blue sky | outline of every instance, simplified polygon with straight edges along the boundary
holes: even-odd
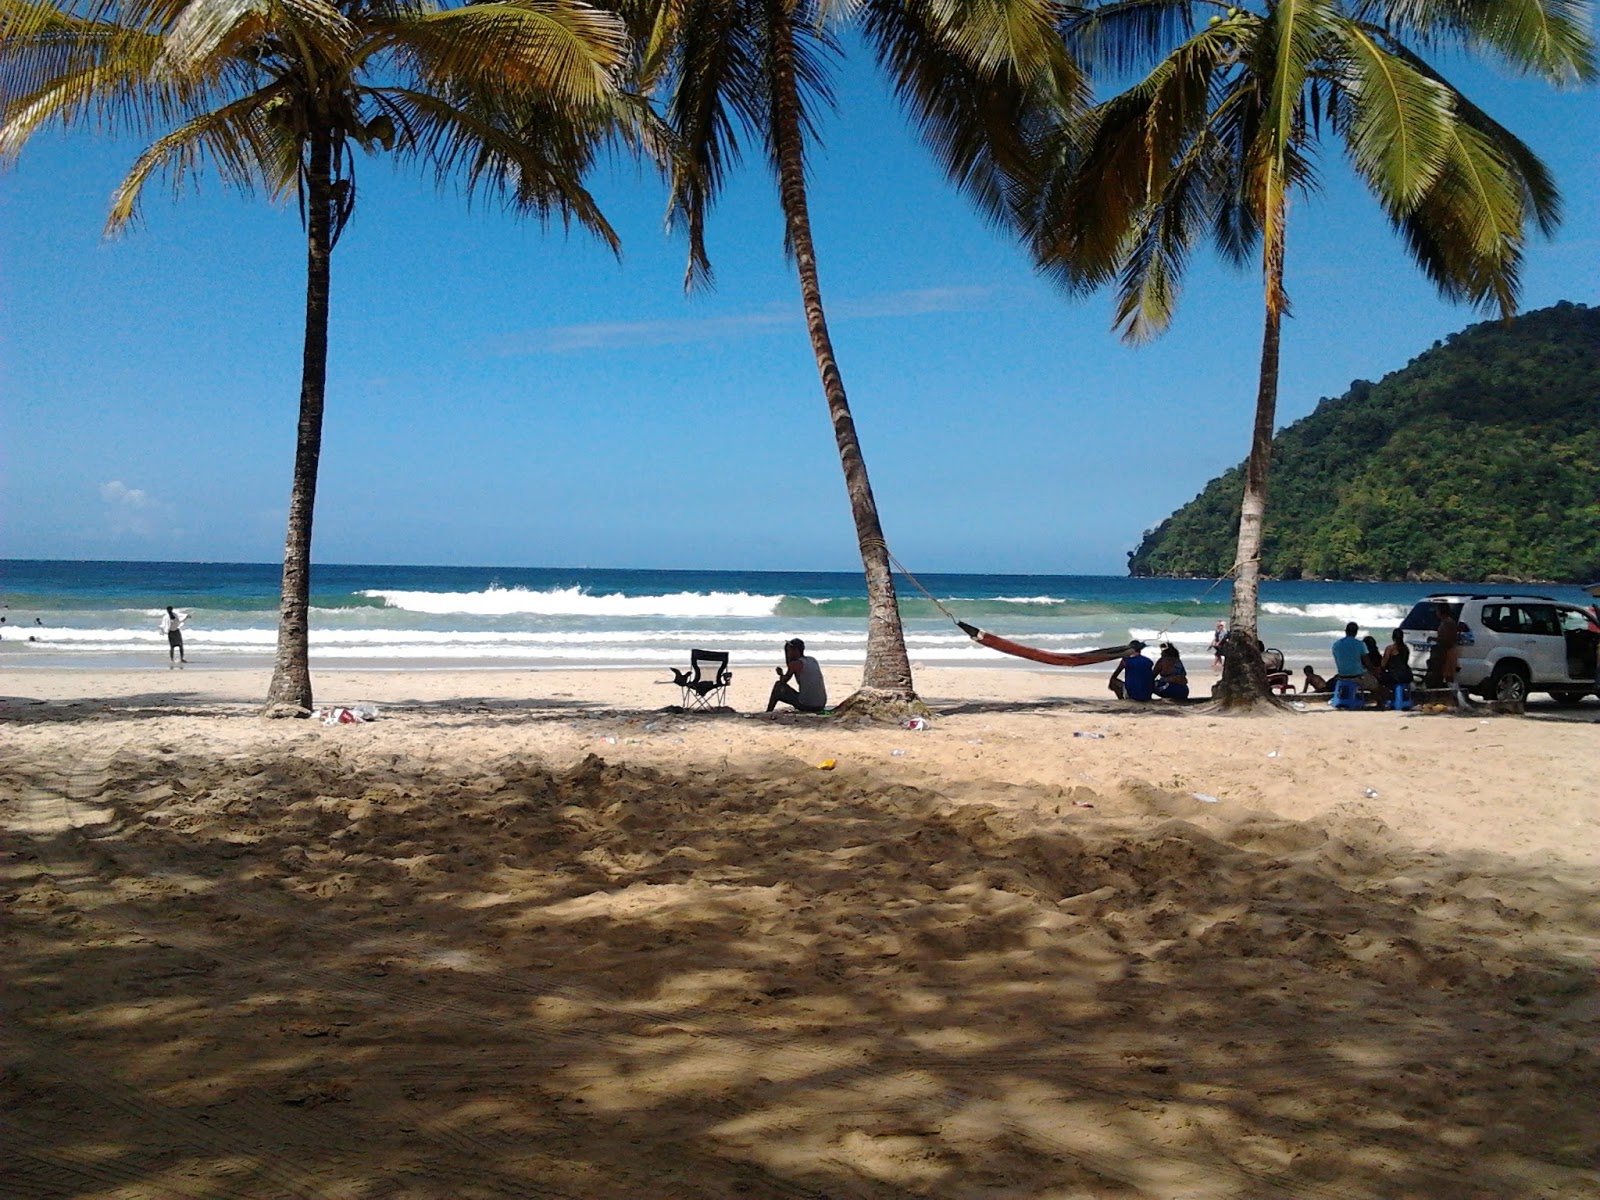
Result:
[[[314,553],[320,562],[846,570],[859,567],[836,451],[804,329],[773,185],[759,162],[748,162],[712,220],[716,290],[683,296],[683,242],[663,234],[661,184],[625,162],[594,182],[626,249],[620,262],[586,236],[517,221],[368,160],[360,163],[358,213],[334,257],[330,376]],[[1109,334],[1109,298],[1071,299],[1036,277],[1022,253],[949,189],[859,52],[839,72],[837,109],[814,156],[811,207],[832,331],[891,547],[912,570],[1119,573],[1139,536],[1246,452],[1261,328],[1257,278],[1203,261],[1192,271],[1174,329],[1154,345],[1129,349]],[[83,137],[39,139],[0,184],[0,557],[274,561],[280,557],[292,459],[303,322],[303,242],[295,209],[227,193],[211,179],[176,201],[153,188],[142,227],[111,242],[100,237],[108,198],[138,146]],[[1478,315],[1437,299],[1340,161],[1328,162],[1325,191],[1292,211],[1288,278],[1295,315],[1284,331],[1280,425],[1360,378],[1377,379]],[[1553,165],[1567,201],[1560,238],[1530,246],[1523,307],[1600,300],[1600,92],[1559,92],[1479,70],[1456,75]]]

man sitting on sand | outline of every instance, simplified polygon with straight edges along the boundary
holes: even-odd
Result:
[[[814,658],[805,654],[805,645],[802,639],[794,638],[784,645],[786,668],[776,668],[778,678],[770,694],[767,712],[772,712],[780,702],[790,704],[799,711],[809,713],[820,713],[826,708],[827,700],[825,684],[820,666]],[[792,677],[798,686],[793,688],[787,683]]]
[[[1154,688],[1154,664],[1141,653],[1146,646],[1142,641],[1134,640],[1128,644],[1128,653],[1119,661],[1108,682],[1108,687],[1120,699],[1129,699],[1142,702],[1151,700]]]

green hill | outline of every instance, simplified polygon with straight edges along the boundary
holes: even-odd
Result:
[[[1600,578],[1600,308],[1564,303],[1504,322],[1485,322],[1451,336],[1377,384],[1357,380],[1343,397],[1322,400],[1313,413],[1276,434],[1264,534],[1263,573],[1276,578],[1497,581],[1587,581]],[[1243,478],[1235,467],[1147,534],[1128,558],[1131,575],[1217,576],[1232,568]]]

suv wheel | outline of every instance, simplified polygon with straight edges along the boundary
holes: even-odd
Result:
[[[1530,680],[1525,668],[1517,665],[1503,663],[1495,667],[1489,683],[1488,693],[1493,700],[1515,703],[1525,702],[1528,696]]]

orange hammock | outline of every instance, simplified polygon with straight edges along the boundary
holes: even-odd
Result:
[[[1130,650],[1127,645],[1099,649],[1078,653],[1057,653],[1028,646],[994,635],[959,620],[955,622],[974,642],[999,652],[1050,665],[1068,667],[1095,665],[1123,657]]]

